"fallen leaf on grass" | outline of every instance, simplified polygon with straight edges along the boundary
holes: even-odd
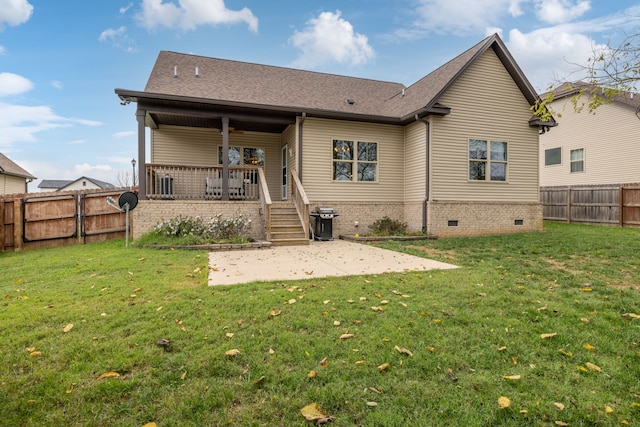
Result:
[[[333,417],[328,414],[324,409],[314,402],[304,407],[300,410],[302,414],[307,421],[316,421],[317,424],[322,424],[330,421]]]
[[[585,343],[584,346],[585,349],[590,351],[595,350],[595,346],[592,345],[588,343]]]
[[[502,378],[509,380],[519,380],[521,379],[521,375],[511,375],[509,376],[505,376]]]
[[[556,422],[555,420],[555,424],[559,426],[567,426],[569,425],[565,422],[557,420]]]
[[[368,387],[367,389],[372,392],[373,392],[377,394],[382,394],[382,391],[381,391],[376,388],[372,387]]]
[[[390,365],[389,363],[384,363],[380,365],[376,368],[381,372],[382,372],[388,369]]]
[[[565,405],[559,402],[554,402],[554,406],[559,410],[563,410],[565,409]]]
[[[507,348],[506,346],[502,346],[498,348],[498,351],[503,351],[507,349]]]
[[[232,349],[225,352],[226,357],[227,356],[236,356],[240,354],[240,350],[236,349]]]
[[[407,306],[407,304],[401,301],[397,303],[401,304],[400,305],[406,308]]]
[[[405,355],[413,356],[412,352],[409,350],[405,348],[401,348],[397,345],[393,348],[397,351],[402,354],[407,354]]]
[[[68,324],[67,324],[63,330],[64,333],[68,333],[74,326],[74,325],[70,323]]]
[[[115,378],[120,377],[120,374],[117,372],[108,372],[101,374],[97,379],[97,380],[101,380],[109,378]]]
[[[150,422],[148,423],[143,425],[142,427],[157,427],[157,424],[154,422]]]
[[[436,351],[435,347],[431,346],[427,346],[425,347],[429,352],[434,353]]]
[[[614,412],[613,408],[609,407],[611,406],[605,405],[605,413],[610,413]]]
[[[336,319],[333,323],[334,326],[340,326],[341,322],[337,320]]]
[[[43,353],[39,351],[34,351],[29,354],[30,357],[37,357],[42,356]]]
[[[234,334],[232,333],[226,333],[225,336],[227,338],[233,338]]]
[[[308,373],[307,377],[310,379],[316,378],[318,374],[317,373],[316,371],[312,370]]]
[[[633,319],[640,319],[640,315],[633,313],[626,313],[622,314],[623,317],[627,317]]]
[[[288,302],[288,304],[293,304],[297,302],[297,301],[294,297],[293,299],[289,299]]]
[[[590,362],[586,362],[585,365],[588,368],[593,371],[601,372],[601,368],[598,366]]]
[[[28,347],[27,346],[26,351],[31,352],[35,351],[36,349],[36,347],[34,346],[30,346],[32,347]]]
[[[350,333],[344,333],[346,334],[342,334],[339,338],[342,340],[354,338],[355,335]]]
[[[274,317],[280,315],[282,312],[282,310],[272,310],[270,313],[271,316]]]
[[[182,379],[180,380],[184,380],[186,378],[187,374],[186,370],[185,372],[183,372],[180,378]]]
[[[321,367],[326,368],[328,367],[328,358],[326,357],[319,362],[319,364]]]
[[[374,401],[370,401],[366,402],[366,405],[370,407],[374,407],[378,406],[378,403]]]
[[[498,408],[502,409],[506,408],[510,406],[511,402],[509,398],[504,396],[500,396],[498,399]]]
[[[568,352],[562,349],[559,349],[558,352],[563,355],[569,357],[573,357],[573,354],[570,352]]]
[[[546,334],[542,334],[539,336],[543,339],[547,339],[553,337],[557,335],[557,333],[544,333]]]

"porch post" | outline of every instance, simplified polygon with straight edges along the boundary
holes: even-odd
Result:
[[[222,162],[223,169],[222,172],[222,200],[229,200],[229,186],[228,188],[229,172],[229,117],[222,117],[222,157],[223,155]]]
[[[145,148],[146,144],[145,137],[145,122],[146,110],[136,109],[136,116],[138,124],[138,198],[143,200],[146,199],[146,157]]]

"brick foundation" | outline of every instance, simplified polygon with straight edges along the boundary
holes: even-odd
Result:
[[[158,223],[163,220],[171,219],[179,216],[200,217],[206,220],[221,212],[223,218],[233,217],[242,214],[253,221],[250,236],[255,240],[265,240],[265,234],[262,217],[260,215],[260,202],[238,201],[202,201],[194,200],[190,201],[182,200],[140,200],[135,210],[131,213],[133,217],[133,238],[136,239],[149,230]]]
[[[442,237],[453,237],[504,234],[535,231],[541,231],[543,226],[542,214],[543,206],[538,202],[466,202],[437,201],[429,202],[428,215],[428,226],[430,233]],[[521,221],[521,225],[516,225],[516,221]]]

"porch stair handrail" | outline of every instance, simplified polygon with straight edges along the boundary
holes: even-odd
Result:
[[[296,169],[291,167],[291,173],[293,185],[292,188],[292,198],[297,212],[304,230],[305,236],[309,236],[310,203],[305,191],[299,179]]]
[[[266,232],[266,236],[267,240],[271,240],[271,214],[272,202],[268,188],[266,178],[263,169],[259,167],[258,172],[259,185],[258,187],[259,199],[262,210],[264,214],[263,219]]]

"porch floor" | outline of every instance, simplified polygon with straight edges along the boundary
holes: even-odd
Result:
[[[333,276],[346,276],[411,271],[424,271],[434,269],[451,269],[457,266],[397,252],[359,243],[349,242],[342,240],[317,242],[316,240],[305,246],[286,246],[246,251],[213,252],[209,253],[209,286],[245,283],[256,281],[295,280]]]

